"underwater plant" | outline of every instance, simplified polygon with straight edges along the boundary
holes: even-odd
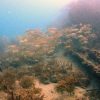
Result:
[[[30,76],[23,76],[20,81],[20,83],[19,83],[22,88],[27,88],[25,89],[32,87],[33,84],[34,86],[33,78]]]
[[[14,89],[15,79],[16,81],[16,75],[15,71],[12,71],[9,69],[5,70],[4,71],[1,77],[2,77],[2,83],[1,81],[2,89],[5,89],[3,90],[9,92],[9,91]]]
[[[70,96],[73,92],[75,87],[75,85],[77,82],[77,80],[72,76],[68,76],[57,83],[59,84],[56,86],[56,90],[59,92],[63,93],[65,90],[68,94],[69,93]]]

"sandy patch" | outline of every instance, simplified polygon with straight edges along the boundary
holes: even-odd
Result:
[[[43,89],[42,90],[42,94],[45,95],[44,98],[45,96],[44,100],[55,100],[55,98],[57,98],[59,96],[57,92],[54,90],[56,89],[54,89],[56,84],[53,83],[49,84],[46,85],[41,83],[37,80],[35,82],[35,87]]]

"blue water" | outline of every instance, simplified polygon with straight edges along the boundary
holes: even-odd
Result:
[[[61,10],[57,8],[57,9],[53,6],[49,7],[45,5],[45,6],[41,4],[39,4],[39,2],[36,4],[34,4],[35,3],[31,1],[36,1],[34,0],[0,0],[0,36],[3,36],[14,37],[24,33],[26,30],[35,28],[39,28],[43,29],[48,27],[59,15],[60,11]],[[30,3],[34,3],[32,4]],[[40,0],[37,0],[38,1]]]

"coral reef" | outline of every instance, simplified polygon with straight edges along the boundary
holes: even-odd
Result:
[[[99,79],[100,77],[100,55],[99,51],[100,49],[98,46],[98,39],[92,28],[90,24],[84,25],[85,24],[81,24],[79,25],[75,25],[59,30],[55,28],[51,28],[47,30],[48,31],[44,33],[38,30],[31,30],[27,31],[24,35],[19,37],[18,40],[18,44],[8,45],[8,49],[6,53],[5,54],[0,56],[0,90],[7,94],[7,96],[8,100],[45,100],[41,88],[36,88],[35,85],[35,80],[39,79],[40,83],[47,85],[48,84],[52,84],[52,83],[56,84],[55,88],[57,91],[55,92],[59,92],[63,95],[64,93],[69,94],[70,97],[75,95],[74,91],[77,87],[84,88],[85,91],[91,84],[90,77],[93,74],[89,75],[87,72],[88,76],[79,66],[79,64],[77,64],[69,58],[73,57],[78,60],[78,63],[81,63],[82,67],[84,67],[86,71],[87,69],[95,73],[95,77]],[[87,95],[90,97],[91,93]]]

